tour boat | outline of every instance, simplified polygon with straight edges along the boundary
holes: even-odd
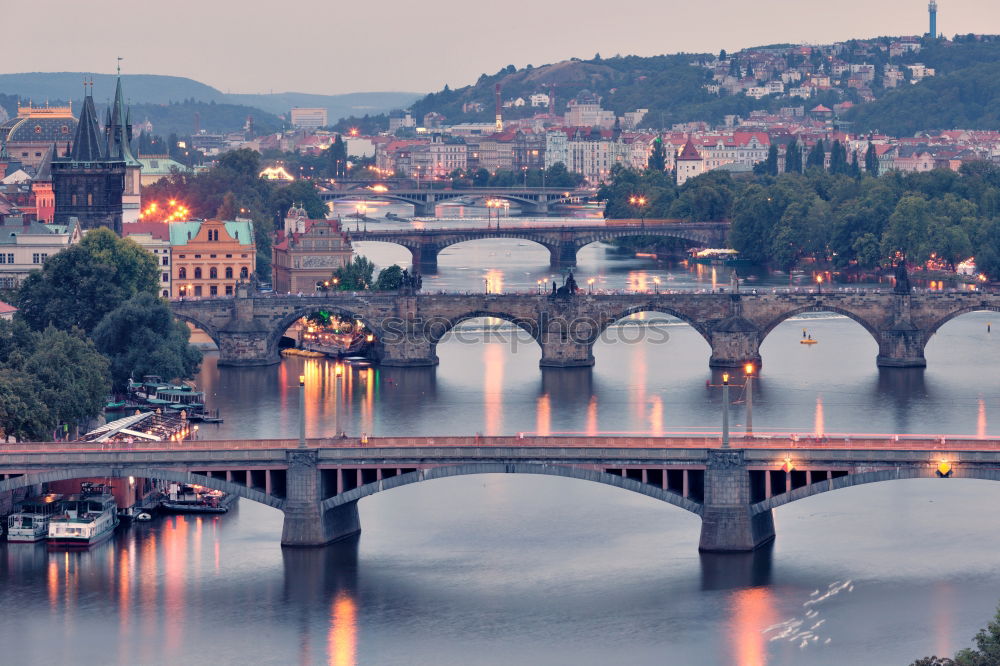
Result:
[[[59,510],[61,495],[53,494],[48,494],[43,496],[29,499],[19,504],[16,511],[8,516],[7,527],[8,541],[17,542],[35,542],[47,539],[50,518]]]
[[[48,532],[48,546],[54,548],[86,548],[104,541],[112,536],[119,522],[116,502],[108,487],[101,484],[84,483],[81,494],[70,496],[62,501],[60,512],[49,519]]]
[[[160,512],[171,514],[196,513],[223,514],[229,511],[228,505],[234,498],[221,491],[210,490],[200,487],[194,487],[187,485],[171,484],[167,498],[160,501]]]

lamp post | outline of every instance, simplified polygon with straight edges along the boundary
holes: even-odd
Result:
[[[593,294],[593,287],[595,280],[594,278],[589,278],[587,282],[590,294]]]
[[[658,289],[661,281],[659,277],[655,277],[653,278],[654,286],[654,291],[657,295],[658,293]]]
[[[637,209],[640,214],[641,220],[641,227],[644,228],[644,217],[645,213],[644,210],[648,200],[643,196],[638,196],[634,195],[629,197],[629,203]]]
[[[820,274],[816,276],[817,292],[817,294],[821,293],[821,291],[823,280],[823,276],[824,275]]]
[[[299,375],[299,439],[298,448],[306,448],[305,403],[305,375]]]
[[[752,436],[752,419],[753,399],[752,394],[754,363],[747,363],[744,368],[746,377],[745,389],[746,397],[746,436]]]
[[[725,449],[729,449],[729,373],[723,373],[722,378],[723,383],[722,388],[722,441],[721,448]]]

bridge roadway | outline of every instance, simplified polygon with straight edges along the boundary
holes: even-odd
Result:
[[[387,242],[403,246],[411,252],[414,271],[424,273],[436,272],[439,252],[452,245],[472,240],[506,238],[527,240],[543,246],[550,252],[550,265],[558,268],[575,266],[577,251],[590,243],[628,237],[649,236],[677,238],[699,246],[724,247],[730,222],[690,222],[683,220],[636,220],[616,220],[611,224],[584,224],[564,226],[549,225],[525,226],[516,224],[462,228],[394,229],[349,232],[352,242],[365,241]]]
[[[790,317],[806,312],[831,312],[849,317],[869,332],[878,344],[877,365],[888,367],[925,367],[925,344],[942,325],[961,314],[976,311],[1000,311],[1000,294],[991,292],[903,293],[884,291],[695,293],[691,292],[603,294],[580,293],[563,298],[540,294],[427,294],[407,292],[337,292],[304,296],[256,294],[246,284],[238,285],[235,297],[170,302],[173,315],[204,330],[219,346],[221,365],[261,365],[279,362],[279,341],[289,327],[303,316],[322,310],[362,322],[375,337],[368,354],[384,366],[432,366],[438,363],[437,346],[453,327],[475,317],[492,317],[514,323],[542,348],[540,365],[547,367],[593,366],[593,346],[607,328],[627,316],[646,311],[671,315],[691,325],[711,347],[710,367],[739,369],[745,362],[761,363],[760,344],[775,327]]]
[[[488,473],[542,474],[597,482],[649,496],[688,511],[702,518],[700,550],[724,552],[749,551],[775,538],[772,509],[821,493],[881,481],[938,477],[942,461],[952,465],[943,484],[955,478],[1000,480],[1000,440],[848,437],[795,440],[787,437],[733,439],[731,449],[722,449],[719,437],[459,437],[345,438],[308,440],[303,449],[293,440],[258,440],[139,443],[129,445],[86,443],[0,443],[0,492],[39,485],[48,482],[78,478],[148,478],[205,485],[284,511],[281,543],[285,546],[320,546],[360,532],[357,502],[366,496],[417,482],[462,475]]]
[[[523,214],[547,214],[550,205],[575,201],[593,196],[594,190],[579,189],[567,190],[563,188],[541,187],[514,187],[470,188],[449,190],[425,188],[407,189],[401,188],[378,192],[365,187],[354,189],[332,190],[325,189],[319,191],[319,197],[326,202],[358,198],[394,201],[413,205],[415,216],[433,216],[436,204],[460,198],[482,199],[499,198],[519,204]]]

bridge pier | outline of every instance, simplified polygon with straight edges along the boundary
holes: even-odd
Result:
[[[436,274],[438,269],[438,255],[441,249],[438,245],[431,243],[420,243],[415,249],[411,248],[411,254],[412,272],[422,274]]]
[[[742,450],[709,450],[704,483],[704,499],[699,550],[710,552],[742,552],[751,551],[773,540],[775,536],[772,512],[768,510],[754,515],[751,509],[750,480]]]
[[[225,330],[218,333],[219,358],[217,363],[221,366],[258,366],[275,364],[280,362],[280,355],[277,348],[272,348],[269,344],[269,333],[262,331],[241,331]]]
[[[724,320],[714,327],[710,333],[711,355],[709,363],[709,367],[723,369],[742,368],[747,362],[752,363],[759,369],[762,361],[759,350],[760,342],[760,332],[751,322],[739,317],[731,317]]]
[[[918,368],[922,368],[927,366],[924,350],[926,340],[924,332],[911,325],[902,325],[897,323],[893,328],[880,332],[879,351],[876,362],[879,367]]]
[[[573,367],[589,367],[595,365],[592,345],[568,340],[550,340],[541,342],[542,355],[539,363],[540,367],[558,367],[562,368]]]
[[[572,242],[563,241],[553,246],[548,246],[550,254],[550,265],[554,268],[572,268],[576,266],[578,246]]]
[[[438,365],[439,359],[436,353],[436,346],[427,339],[417,335],[400,333],[398,334],[392,333],[380,338],[378,343],[373,350],[375,359],[380,365],[387,367],[430,367]]]
[[[288,464],[285,508],[281,543],[282,547],[314,547],[321,546],[359,534],[361,528],[357,508],[357,500],[325,511],[322,506],[322,482],[318,464],[318,452],[314,450],[291,450],[286,453]]]

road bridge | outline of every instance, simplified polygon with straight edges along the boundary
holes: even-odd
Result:
[[[324,202],[362,198],[401,202],[413,205],[415,216],[433,216],[437,204],[461,198],[476,199],[503,199],[520,205],[522,214],[543,215],[548,213],[550,205],[576,201],[592,196],[594,191],[589,190],[542,187],[514,187],[508,188],[495,187],[491,188],[471,188],[450,190],[425,188],[409,189],[391,189],[384,192],[375,191],[368,188],[336,190],[320,190],[319,195]]]
[[[465,437],[343,438],[308,440],[302,448],[293,440],[150,442],[122,445],[93,442],[0,444],[0,492],[73,478],[149,478],[203,485],[271,506],[285,513],[281,541],[283,546],[320,546],[360,532],[357,502],[370,495],[414,483],[462,475],[490,473],[549,475],[600,483],[651,497],[701,517],[700,550],[728,552],[752,550],[774,538],[773,509],[821,493],[882,481],[947,476],[941,483],[953,483],[954,478],[1000,480],[1000,441],[902,438],[854,438],[822,439],[750,438],[733,440],[732,448],[722,449],[719,437]]]
[[[300,318],[321,310],[362,322],[375,336],[370,348],[371,359],[388,366],[432,366],[438,363],[437,344],[457,325],[471,318],[492,317],[513,323],[541,347],[541,366],[554,367],[593,366],[593,345],[610,325],[639,312],[658,312],[675,317],[691,325],[711,347],[710,367],[737,368],[748,362],[761,364],[760,345],[769,333],[785,319],[807,312],[830,312],[846,316],[860,324],[878,344],[877,365],[887,367],[925,367],[924,346],[941,325],[962,314],[975,311],[1000,311],[1000,294],[974,291],[949,293],[900,293],[877,291],[722,293],[657,293],[595,294],[581,293],[563,298],[540,294],[429,294],[394,292],[335,292],[305,296],[256,294],[246,285],[238,285],[236,297],[170,302],[175,316],[204,330],[218,344],[221,365],[263,365],[279,362],[279,341],[289,327]]]
[[[392,229],[348,232],[352,241],[375,241],[392,243],[403,246],[410,251],[415,272],[428,273],[436,272],[438,254],[444,249],[455,244],[473,240],[504,238],[527,240],[545,247],[550,252],[550,264],[557,268],[576,266],[576,252],[590,243],[637,236],[681,239],[693,245],[712,247],[724,247],[730,226],[729,222],[690,222],[683,220],[637,220],[616,220],[613,225],[586,224],[561,226],[548,225],[526,226],[514,225],[495,227],[432,229]]]

